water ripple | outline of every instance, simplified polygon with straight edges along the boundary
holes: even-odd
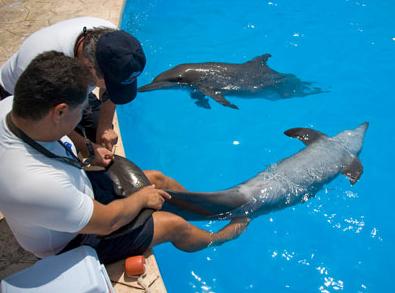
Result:
[[[189,283],[194,292],[215,293],[214,289],[213,291],[213,286],[211,286],[198,275],[199,274],[191,270],[191,274],[194,280]],[[217,279],[212,279],[213,282],[217,281],[215,280]]]
[[[281,260],[294,263],[308,268],[313,271],[317,271],[321,277],[322,283],[318,288],[320,292],[324,293],[328,293],[334,291],[340,291],[344,290],[344,281],[330,273],[330,269],[323,264],[316,256],[315,252],[303,257],[303,255],[287,249],[283,249],[282,251],[276,250],[271,251],[271,257]],[[290,288],[290,284],[285,284],[285,288]]]

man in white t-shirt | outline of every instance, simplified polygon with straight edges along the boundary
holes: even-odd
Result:
[[[172,242],[176,247],[185,251],[196,251],[211,245],[219,244],[237,237],[247,225],[247,220],[235,220],[216,233],[210,233],[192,225],[179,216],[159,210],[170,195],[164,191],[153,186],[145,187],[123,199],[114,198],[109,203],[103,204],[97,193],[92,191],[92,186],[75,153],[74,145],[65,135],[71,132],[80,120],[84,109],[88,105],[87,95],[90,78],[89,71],[74,59],[58,52],[51,51],[41,54],[34,59],[22,74],[16,84],[14,97],[10,97],[0,102],[0,209],[20,245],[40,258],[53,255],[80,245],[89,245],[95,248],[102,263],[110,263],[132,255],[142,254],[148,248],[163,242]],[[115,235],[111,234],[136,219],[145,207],[156,210],[140,226]],[[110,233],[112,237],[99,237]]]
[[[68,56],[78,58],[95,78],[90,86],[90,91],[96,87],[100,87],[100,100],[91,93],[90,98],[90,110],[85,112],[80,125],[85,128],[87,135],[92,142],[95,155],[95,163],[104,166],[108,165],[111,161],[113,147],[116,143],[118,138],[112,127],[112,123],[116,104],[126,104],[135,98],[137,85],[136,77],[143,71],[146,62],[144,53],[139,41],[125,31],[117,30],[116,26],[110,22],[99,18],[91,17],[79,17],[59,22],[43,28],[26,38],[17,52],[0,67],[0,99],[4,98],[9,95],[14,94],[15,85],[19,77],[34,57],[46,51],[54,51],[61,52]],[[70,136],[78,149],[88,156],[88,150],[81,131],[75,131]]]

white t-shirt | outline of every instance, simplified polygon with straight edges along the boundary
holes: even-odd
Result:
[[[26,144],[12,133],[6,125],[5,117],[12,107],[13,96],[0,101],[0,209],[18,242],[23,248],[41,258],[58,253],[66,246],[89,221],[93,212],[93,191],[88,178],[83,170],[47,157]],[[65,149],[57,142],[39,142],[46,148],[57,155],[64,156],[68,155]],[[67,137],[63,137],[61,141],[67,141],[72,144],[71,140]]]
[[[88,29],[96,27],[100,27],[117,28],[114,24],[106,20],[93,17],[79,17],[59,22],[53,25],[43,28],[26,38],[19,49],[0,69],[0,85],[8,92],[13,94],[16,83],[19,77],[33,59],[38,55],[44,52],[53,50],[59,52],[61,52],[70,57],[74,57],[74,48],[77,38],[82,32],[84,26]]]

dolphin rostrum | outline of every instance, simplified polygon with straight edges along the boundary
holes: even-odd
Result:
[[[222,63],[216,62],[181,64],[176,66],[156,76],[152,82],[139,88],[138,91],[143,92],[161,89],[185,88],[190,90],[192,99],[196,99],[196,105],[205,108],[210,108],[209,101],[205,96],[211,97],[220,104],[235,109],[239,108],[227,100],[224,96],[226,95],[248,97],[261,97],[269,99],[289,98],[299,96],[304,96],[323,92],[320,88],[311,86],[311,83],[302,81],[292,74],[285,74],[277,72],[267,66],[266,62],[272,56],[269,54],[264,54],[244,63],[240,64]]]
[[[368,124],[365,122],[353,130],[346,130],[333,137],[329,137],[322,133],[308,128],[295,128],[285,131],[285,135],[300,139],[306,146],[303,150],[272,165],[253,178],[232,188],[216,192],[184,192],[168,191],[173,198],[165,203],[163,210],[173,212],[189,220],[227,219],[245,216],[254,217],[304,202],[315,195],[323,186],[331,181],[340,173],[347,175],[352,185],[356,183],[362,174],[363,168],[358,158]],[[126,186],[132,182],[126,177],[131,176],[133,181],[138,183],[140,177],[145,175],[134,165],[129,165],[129,161],[119,158],[114,164],[113,170],[109,172],[111,178],[116,177],[123,172],[129,174],[122,180],[115,179],[119,185]],[[147,184],[148,180],[143,184],[136,184],[140,187]]]

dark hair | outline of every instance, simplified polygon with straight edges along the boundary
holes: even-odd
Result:
[[[34,58],[19,78],[16,84],[15,88],[13,106],[13,112],[20,117],[34,120],[38,120],[44,117],[49,111],[53,107],[61,103],[65,103],[71,107],[75,107],[83,103],[87,97],[88,87],[92,78],[88,70],[81,65],[76,59],[66,56],[62,53],[52,51],[41,54]]]
[[[94,28],[86,30],[83,34],[84,34],[83,47],[83,56],[89,60],[93,65],[96,72],[97,77],[102,78],[103,74],[98,63],[96,59],[96,46],[98,41],[101,36],[107,33],[117,31],[116,29],[104,27],[94,27]]]

